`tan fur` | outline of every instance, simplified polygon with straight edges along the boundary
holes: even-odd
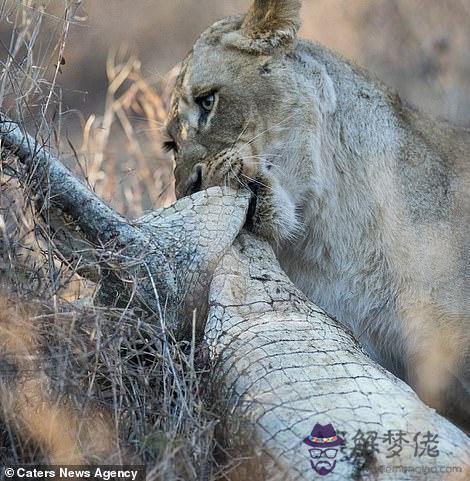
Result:
[[[258,51],[266,50],[270,50],[274,47],[278,47],[284,44],[290,44],[295,38],[300,25],[299,9],[301,4],[300,0],[255,0],[251,8],[245,17],[240,30],[241,35],[238,38],[238,47],[244,46],[249,49],[255,47]],[[244,40],[248,38],[256,40],[256,42],[247,44]]]
[[[294,282],[315,302],[352,329],[373,358],[410,383],[426,401],[463,425],[470,425],[470,300],[470,133],[431,119],[404,105],[394,92],[355,66],[321,46],[295,38],[298,27],[299,1],[255,1],[247,17],[225,18],[208,29],[195,44],[178,77],[166,128],[176,148],[176,177],[180,195],[223,182],[250,187],[256,195],[248,225],[273,243],[281,263]],[[216,102],[209,113],[200,107],[201,96],[213,93]]]

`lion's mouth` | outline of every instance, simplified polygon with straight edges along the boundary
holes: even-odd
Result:
[[[192,195],[200,191],[202,187],[203,175],[203,170],[201,165],[197,165],[194,170],[190,178],[187,182],[185,188],[184,196]]]
[[[256,212],[260,181],[256,180],[249,183],[248,186],[252,194],[247,213],[246,223],[245,226],[250,230],[252,230],[254,225],[254,220]]]

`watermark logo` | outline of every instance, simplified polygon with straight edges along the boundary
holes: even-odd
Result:
[[[313,470],[320,475],[324,476],[332,472],[336,466],[336,457],[338,453],[338,447],[344,443],[344,439],[337,434],[332,424],[323,425],[316,423],[310,435],[304,438],[303,442],[309,447],[310,463]]]
[[[310,435],[303,439],[303,443],[308,446],[310,464],[315,473],[321,476],[326,476],[336,468],[337,463],[348,462],[350,466],[362,469],[379,453],[381,453],[380,460],[385,461],[399,458],[403,454],[405,459],[416,458],[417,464],[398,465],[395,460],[392,465],[374,463],[374,470],[381,473],[446,473],[463,472],[463,468],[459,466],[440,465],[436,462],[439,455],[439,435],[430,431],[410,433],[401,430],[388,430],[383,432],[358,430],[354,432],[336,431],[332,424],[323,425],[316,423]]]

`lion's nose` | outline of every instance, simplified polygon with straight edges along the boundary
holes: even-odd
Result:
[[[196,164],[193,169],[192,173],[187,183],[184,195],[187,196],[195,193],[201,190],[202,186],[204,170],[204,166],[201,164]]]

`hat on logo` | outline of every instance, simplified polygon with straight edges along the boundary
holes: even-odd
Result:
[[[323,448],[332,447],[338,446],[344,443],[344,439],[337,435],[335,430],[331,423],[323,426],[318,423],[316,423],[310,435],[306,437],[303,441],[306,444],[313,447],[319,447]]]

